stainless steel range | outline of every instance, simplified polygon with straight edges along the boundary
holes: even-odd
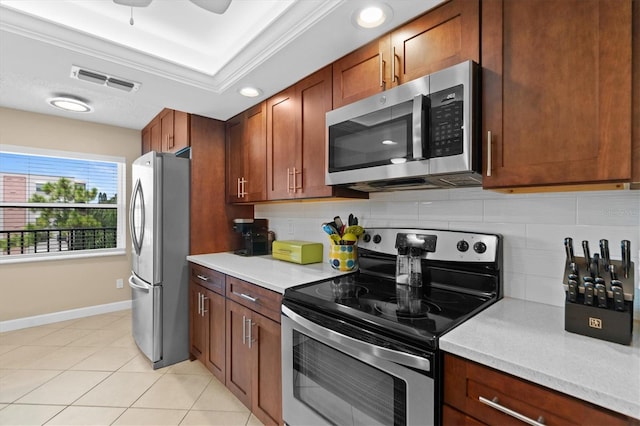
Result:
[[[283,421],[290,425],[428,425],[441,423],[442,371],[438,340],[443,334],[498,300],[502,297],[502,241],[500,235],[425,229],[376,228],[367,230],[359,242],[359,271],[342,277],[291,288],[285,291],[282,310]]]

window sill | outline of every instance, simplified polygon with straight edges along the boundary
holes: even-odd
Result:
[[[34,254],[0,255],[0,264],[26,263],[42,261],[52,261],[75,260],[81,258],[86,258],[110,256],[115,256],[126,255],[126,250],[123,248],[115,248],[111,249],[100,249],[84,251],[80,251],[76,253],[65,252],[45,253]]]

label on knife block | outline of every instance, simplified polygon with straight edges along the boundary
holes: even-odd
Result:
[[[618,275],[624,291],[624,310],[615,310],[611,286],[611,281],[604,272],[600,275],[606,276],[605,283],[607,291],[607,307],[598,307],[598,299],[593,296],[593,305],[585,304],[585,292],[583,280],[579,280],[579,288],[575,295],[575,302],[570,301],[570,294],[566,280],[571,272],[567,265],[564,276],[565,282],[565,330],[571,332],[612,342],[629,345],[632,339],[633,325],[633,301],[634,265],[631,261],[629,275],[626,279]],[[580,275],[586,274],[584,258],[576,257],[576,262],[581,268]],[[611,264],[615,266],[617,271],[621,271],[621,263],[612,259]]]

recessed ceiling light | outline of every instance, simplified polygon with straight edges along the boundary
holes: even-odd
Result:
[[[249,97],[256,97],[263,93],[260,89],[252,87],[244,87],[240,89],[239,88],[239,93],[244,96]]]
[[[66,111],[77,112],[92,112],[93,108],[84,101],[74,97],[66,96],[60,96],[47,99],[47,102],[51,105],[57,108],[62,109]]]
[[[392,140],[383,140],[381,143],[384,145],[397,145],[397,142],[396,142]]]
[[[356,10],[352,16],[353,22],[358,26],[364,28],[374,28],[379,26],[392,17],[392,9],[386,4],[377,4],[375,5],[370,5],[360,9]]]

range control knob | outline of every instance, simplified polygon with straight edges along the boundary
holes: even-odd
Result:
[[[457,247],[458,251],[462,252],[466,252],[469,248],[469,243],[464,240],[460,240],[459,242],[458,240]]]
[[[380,243],[382,238],[381,237],[380,235],[376,234],[373,238],[373,242],[376,244]]]
[[[370,242],[371,238],[371,236],[372,235],[364,233],[366,234],[363,235],[363,241],[367,243]]]
[[[473,247],[475,252],[479,254],[481,254],[485,252],[487,248],[485,243],[481,242],[476,242]]]

